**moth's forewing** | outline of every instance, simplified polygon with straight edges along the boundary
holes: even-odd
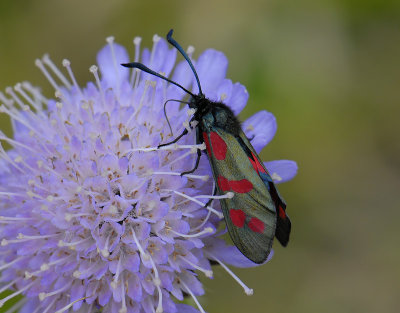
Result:
[[[260,177],[266,185],[268,189],[270,195],[275,205],[277,212],[277,223],[275,236],[282,245],[286,246],[288,243],[291,230],[291,222],[286,212],[286,204],[279,192],[263,163],[247,138],[242,131],[240,134],[240,139],[244,144],[250,151],[251,155],[248,157],[253,159],[253,165],[259,173]]]
[[[275,234],[277,216],[274,202],[268,190],[267,186],[255,170],[246,153],[235,136],[223,129],[204,122],[201,126],[203,139],[207,147],[207,152],[219,194],[223,194],[229,191],[234,192],[234,197],[230,199],[223,199],[220,201],[223,212],[229,233],[234,243],[245,256],[256,263],[261,263],[266,260],[270,252]]]

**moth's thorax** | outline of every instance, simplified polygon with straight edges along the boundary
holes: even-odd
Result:
[[[219,128],[230,133],[235,136],[238,136],[241,130],[240,123],[230,108],[221,102],[215,102],[200,95],[199,96],[193,97],[189,105],[190,108],[196,109],[196,113],[194,115],[194,120],[196,120],[200,123],[200,127],[206,129],[202,129],[209,131],[213,128]]]

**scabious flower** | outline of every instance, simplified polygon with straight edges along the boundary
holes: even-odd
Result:
[[[79,87],[67,59],[62,62],[65,74],[46,56],[35,62],[55,90],[55,99],[48,99],[29,83],[25,82],[0,93],[1,111],[11,118],[14,133],[12,138],[0,132],[0,140],[13,147],[7,151],[0,145],[0,243],[1,292],[9,288],[13,293],[0,301],[0,306],[20,293],[25,297],[14,306],[22,312],[100,312],[163,312],[204,312],[196,296],[205,294],[199,276],[213,277],[211,263],[219,263],[244,289],[247,294],[253,293],[227,266],[248,267],[256,265],[244,257],[236,248],[225,243],[217,232],[222,216],[217,198],[225,196],[212,196],[213,182],[207,158],[202,156],[199,168],[192,174],[181,177],[180,173],[191,169],[195,163],[197,146],[193,130],[176,144],[157,149],[158,144],[173,139],[163,111],[163,105],[167,99],[181,100],[186,95],[175,86],[138,70],[130,71],[118,65],[132,60],[139,61],[190,89],[194,84],[192,73],[184,60],[175,66],[176,51],[158,36],[154,36],[152,50],[140,50],[140,37],[134,40],[135,56],[131,59],[125,49],[110,38],[97,57],[98,66],[90,67],[95,79],[83,88]],[[247,103],[248,95],[244,87],[225,78],[228,60],[220,51],[208,50],[201,54],[195,63],[205,94],[211,99],[224,101],[237,115]],[[243,123],[244,130],[258,152],[272,139],[276,129],[275,118],[271,113],[261,111]],[[169,120],[174,134],[179,134],[188,124],[190,111],[176,102],[169,102],[167,108]],[[297,168],[295,162],[282,160],[265,163],[276,183],[286,181],[295,175]],[[198,309],[180,302],[186,294],[192,297]],[[203,207],[209,199],[215,199],[210,206]],[[188,53],[191,57],[194,49],[189,47]]]

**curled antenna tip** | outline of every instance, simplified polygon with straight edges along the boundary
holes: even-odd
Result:
[[[167,39],[168,38],[172,37],[173,31],[173,29],[170,29],[167,35]]]

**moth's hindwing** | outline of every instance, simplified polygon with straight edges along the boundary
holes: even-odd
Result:
[[[201,128],[203,133],[199,134],[205,142],[208,155],[219,194],[224,194],[230,191],[234,193],[234,197],[230,199],[222,199],[220,202],[229,233],[234,243],[245,256],[256,263],[263,263],[267,258],[270,252],[276,229],[277,218],[277,214],[274,202],[263,179],[255,169],[248,156],[248,152],[244,149],[238,139],[229,132],[221,128],[208,125],[204,123]]]

